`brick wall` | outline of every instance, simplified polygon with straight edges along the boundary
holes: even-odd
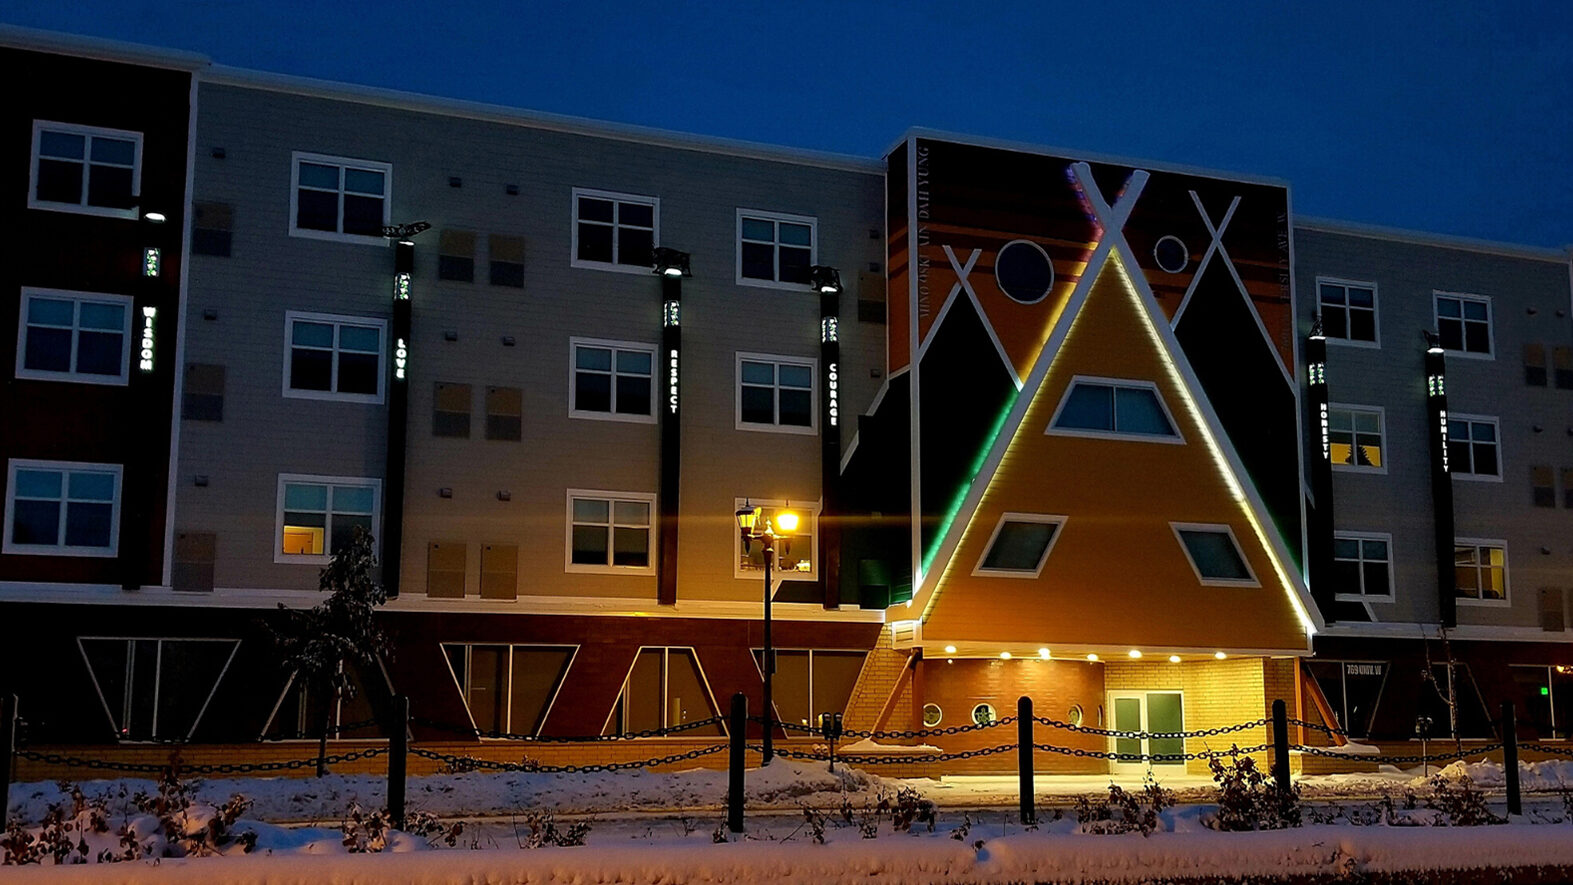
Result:
[[[1106,691],[1175,690],[1182,692],[1185,731],[1197,731],[1233,725],[1266,717],[1271,700],[1266,697],[1265,680],[1266,660],[1259,658],[1236,659],[1158,664],[1112,662],[1105,665]],[[1249,747],[1271,742],[1266,727],[1257,727],[1212,737],[1193,737],[1186,740],[1186,752],[1227,751],[1233,746]],[[1186,771],[1193,774],[1207,774],[1207,760],[1190,760]],[[1258,765],[1267,765],[1266,754],[1256,754]]]

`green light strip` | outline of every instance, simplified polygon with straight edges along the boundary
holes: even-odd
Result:
[[[986,444],[981,447],[971,467],[969,478],[952,501],[929,548],[925,552],[921,563],[923,575],[929,574],[931,566],[951,526],[970,493],[971,489],[982,469],[1014,407],[1021,394],[1018,389],[1009,399],[997,419],[987,438]]]

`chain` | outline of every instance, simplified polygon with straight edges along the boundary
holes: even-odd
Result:
[[[1268,751],[1272,745],[1264,744],[1242,748],[1236,747],[1226,750],[1208,750],[1196,752],[1139,754],[1061,747],[1050,744],[1035,744],[1034,748],[1038,750],[1076,757],[1097,758],[1125,762],[1174,762],[1221,757],[1239,754],[1249,755]]]
[[[480,768],[498,771],[515,771],[549,773],[589,773],[643,768],[697,759],[726,750],[726,745],[717,745],[648,760],[581,765],[553,765],[534,763],[508,763],[460,756],[432,751],[416,747],[409,747],[410,754],[434,760],[456,768]]]
[[[1499,742],[1474,748],[1447,753],[1392,756],[1383,755],[1375,756],[1352,756],[1347,753],[1332,751],[1322,748],[1300,745],[1293,748],[1312,755],[1344,759],[1350,761],[1373,762],[1395,764],[1427,763],[1460,759],[1470,755],[1489,753],[1504,746]],[[1537,745],[1520,745],[1527,747],[1534,747]]]
[[[1292,718],[1286,720],[1286,724],[1290,726],[1297,726],[1326,734],[1330,736],[1334,736],[1350,740],[1350,736],[1342,730],[1333,728],[1321,723],[1316,723]]]
[[[828,753],[804,752],[780,748],[774,748],[774,755],[789,758],[794,758],[815,761],[838,761],[860,765],[934,763],[982,757],[1015,750],[1016,744],[1004,744],[993,747],[969,751],[931,754],[871,755],[856,754],[832,756]]]
[[[49,764],[133,773],[161,774],[171,769],[169,764],[135,763],[93,759],[27,750],[19,750],[15,753],[19,758]],[[316,758],[256,763],[184,764],[179,767],[180,773],[198,775],[231,774],[245,774],[294,770],[317,765]],[[324,765],[333,765],[377,757],[388,752],[386,746],[325,756]]]
[[[1537,743],[1523,743],[1518,745],[1521,750],[1530,750],[1544,753],[1552,755],[1573,757],[1573,747],[1557,747],[1549,746]]]
[[[904,739],[921,738],[939,735],[952,735],[986,730],[1011,724],[1016,721],[1016,717],[1008,716],[983,724],[976,724],[943,728],[931,728],[908,730],[874,730],[844,729],[842,733],[844,737],[863,739],[878,739],[885,738]],[[818,729],[796,725],[776,723],[779,727],[817,732]],[[761,719],[751,717],[752,721],[762,721]]]
[[[1122,731],[1076,725],[1045,717],[1034,717],[1035,723],[1070,731],[1106,737],[1137,739],[1175,739],[1196,738],[1217,736],[1261,727],[1269,722],[1265,718],[1233,725],[1194,731],[1160,732]]]
[[[670,727],[650,729],[640,731],[588,736],[541,736],[530,734],[496,731],[483,731],[471,725],[461,725],[417,717],[413,717],[410,722],[444,731],[482,738],[538,743],[589,743],[660,737],[724,724],[725,718],[718,716]]]

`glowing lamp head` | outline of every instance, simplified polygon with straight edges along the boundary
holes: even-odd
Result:
[[[143,219],[151,223],[161,224],[167,221],[167,216],[160,212],[150,211],[143,214]]]
[[[1168,659],[1170,663],[1180,663],[1181,659],[1179,655],[1170,655]]]
[[[814,290],[823,294],[836,294],[843,290],[838,270],[833,267],[816,265],[810,268],[810,285]]]
[[[1002,651],[999,656],[1003,660],[1011,660],[1012,656],[1011,652],[1007,651]]]
[[[1050,648],[1044,647],[1039,649],[1038,650],[1038,654],[1041,659],[1047,660],[1051,658]]]
[[[795,532],[799,526],[799,517],[796,513],[789,510],[782,510],[775,515],[774,522],[775,527],[781,531],[787,533]]]
[[[1227,658],[1227,654],[1222,651],[1217,651],[1214,655],[1215,659],[1220,660],[1224,660]]]
[[[664,277],[675,278],[691,275],[689,253],[666,247],[658,247],[653,252],[653,268],[656,273]]]
[[[1096,662],[1099,660],[1099,656],[1095,653],[1090,653],[1086,655],[1087,661],[1092,662]]]
[[[1133,659],[1140,659],[1142,656],[1142,652],[1136,649],[1132,649],[1128,651],[1128,656]]]
[[[746,535],[751,533],[756,525],[760,516],[760,509],[746,502],[736,513],[736,518],[740,531]]]
[[[953,645],[948,645],[944,647],[945,654],[955,654],[957,651],[957,647]]]

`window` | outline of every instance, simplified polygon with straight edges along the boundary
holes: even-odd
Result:
[[[1555,384],[1558,389],[1573,389],[1573,348],[1565,347],[1554,347],[1552,352]]]
[[[1066,517],[1021,513],[1005,513],[1001,517],[973,574],[1031,578],[1039,576]]]
[[[759,508],[760,527],[768,520],[776,531],[774,577],[784,580],[817,580],[817,521],[820,508],[819,503],[797,504],[780,500],[763,500],[755,498],[734,498],[734,512],[748,504]],[[734,522],[732,529],[736,578],[757,578],[763,571],[763,548],[759,542],[752,542],[745,548]],[[779,525],[778,514],[787,509],[799,517],[797,528],[791,533],[784,532]]]
[[[654,348],[643,344],[574,338],[570,340],[572,369],[570,413],[571,417],[653,423],[653,380]]]
[[[1378,328],[1376,308],[1376,287],[1374,283],[1357,283],[1319,278],[1317,282],[1323,331],[1328,340],[1376,344],[1378,340]]]
[[[1494,738],[1496,734],[1494,719],[1487,709],[1477,683],[1468,664],[1462,663],[1436,663],[1431,666],[1428,679],[1425,670],[1421,670],[1421,682],[1415,686],[1418,712],[1432,720],[1430,734],[1433,739],[1456,737],[1464,739]],[[1452,698],[1456,704],[1450,711],[1447,698]],[[1456,729],[1452,727],[1456,719]]]
[[[30,554],[109,557],[117,554],[122,465],[72,462],[13,460],[9,461],[3,552],[10,554]]]
[[[779,721],[817,727],[822,714],[844,712],[864,662],[865,652],[860,651],[776,649],[776,669],[773,675],[773,701]],[[764,651],[756,648],[753,652],[755,662],[763,675]]]
[[[1370,735],[1376,712],[1387,678],[1389,666],[1386,662],[1372,661],[1311,660],[1306,662],[1307,668],[1333,710],[1336,722],[1330,724],[1342,730],[1351,738],[1364,738]]]
[[[427,596],[433,598],[461,598],[465,597],[468,548],[466,543],[450,541],[434,541],[428,543]]]
[[[973,724],[983,726],[991,725],[996,721],[997,717],[996,711],[991,704],[986,703],[982,703],[977,705],[972,709],[971,716]]]
[[[128,378],[133,300],[126,296],[78,293],[44,289],[24,289],[17,355],[16,378],[116,385],[125,385]]]
[[[1490,357],[1493,351],[1490,312],[1491,300],[1483,296],[1435,292],[1434,296],[1435,316],[1438,332],[1444,349],[1461,353]]]
[[[278,545],[275,549],[274,562],[325,564],[331,556],[349,545],[357,528],[367,531],[375,537],[379,531],[381,480],[374,479],[284,474],[279,476],[276,521]]]
[[[285,363],[284,394],[288,397],[382,403],[384,390],[383,350],[387,322],[381,319],[286,312],[286,339],[289,344],[289,354]]]
[[[380,228],[388,224],[392,166],[387,163],[348,159],[297,152],[292,155],[292,197],[290,235],[380,245],[387,245]]]
[[[239,647],[239,639],[191,639],[78,637],[77,642],[115,736],[123,740],[146,740],[160,738],[178,741],[188,740],[196,731]]]
[[[1548,379],[1546,350],[1544,344],[1538,343],[1526,343],[1523,348],[1525,381],[1526,385],[1543,387],[1547,385]]]
[[[1337,596],[1355,598],[1392,596],[1392,577],[1390,547],[1392,536],[1385,534],[1349,533],[1336,533],[1333,542],[1333,574]]]
[[[1520,733],[1524,738],[1544,740],[1551,739],[1566,740],[1573,736],[1573,668],[1562,665],[1539,666],[1509,665],[1508,669],[1514,684],[1515,717],[1521,729],[1526,725],[1533,729],[1533,734]]]
[[[329,739],[377,737],[380,732],[363,679],[356,666],[341,663],[338,669],[349,678],[350,689],[325,695],[320,687],[294,673],[290,673],[283,682],[278,700],[262,730],[262,740],[317,739],[326,717],[329,727]]]
[[[493,234],[489,236],[490,284],[496,286],[506,286],[516,288],[522,288],[524,284],[524,241],[522,237]]]
[[[817,432],[817,404],[815,382],[818,361],[756,354],[738,353],[737,358],[738,385],[737,392],[737,429],[762,430],[810,434]]]
[[[1506,563],[1505,542],[1470,539],[1457,539],[1455,543],[1454,557],[1456,595],[1461,602],[1473,601],[1477,602],[1505,604],[1508,599],[1508,586],[1506,578]]]
[[[1380,407],[1365,407],[1330,405],[1328,416],[1328,422],[1331,462],[1336,469],[1385,473],[1383,428],[1384,412]]]
[[[737,213],[738,236],[737,283],[747,285],[773,285],[784,288],[798,288],[809,284],[809,268],[816,263],[816,242],[817,220],[812,217],[740,209]]]
[[[632,572],[652,573],[652,514],[655,504],[655,495],[639,493],[617,493],[570,490],[567,495],[569,528],[566,570],[572,572],[600,572],[609,573]]]
[[[1077,376],[1073,380],[1050,422],[1047,432],[1059,434],[1146,440],[1177,443],[1183,441],[1154,383]]]
[[[1452,473],[1456,478],[1493,480],[1501,481],[1498,430],[1498,419],[1494,417],[1453,414],[1449,414],[1448,431],[1449,465]]]
[[[1200,583],[1211,586],[1259,586],[1247,563],[1231,529],[1224,525],[1170,523]]]
[[[577,646],[444,644],[442,648],[473,725],[482,735],[493,736],[508,734],[538,735],[565,676],[577,652]]]
[[[575,188],[573,192],[574,210],[574,250],[572,266],[649,273],[653,266],[653,249],[659,242],[659,200],[655,198]]]
[[[638,652],[603,729],[606,735],[664,730],[717,717],[718,710],[693,649],[642,647]],[[685,729],[677,734],[681,737],[717,737],[726,734],[719,722],[702,728]]]
[[[439,437],[461,438],[466,439],[470,438],[471,409],[471,385],[438,381],[434,386],[433,421],[433,435]]]
[[[476,236],[474,232],[449,229],[444,229],[440,234],[438,252],[438,279],[443,280],[466,282],[473,282],[475,277],[475,260]]]
[[[223,413],[226,367],[222,365],[193,363],[188,363],[182,391],[182,418],[186,420],[223,421]]]
[[[1535,507],[1555,508],[1557,504],[1557,498],[1554,472],[1552,467],[1548,465],[1532,465],[1530,469],[1530,477],[1532,492],[1532,502]]]
[[[195,202],[193,214],[191,248],[192,253],[224,257],[231,256],[232,241],[233,208],[230,204],[213,202]]]
[[[504,441],[520,441],[522,437],[522,391],[518,388],[489,386],[486,390],[486,439]]]
[[[65,211],[134,219],[138,217],[143,137],[141,133],[35,120],[33,128],[31,175],[28,204],[30,208]]]

